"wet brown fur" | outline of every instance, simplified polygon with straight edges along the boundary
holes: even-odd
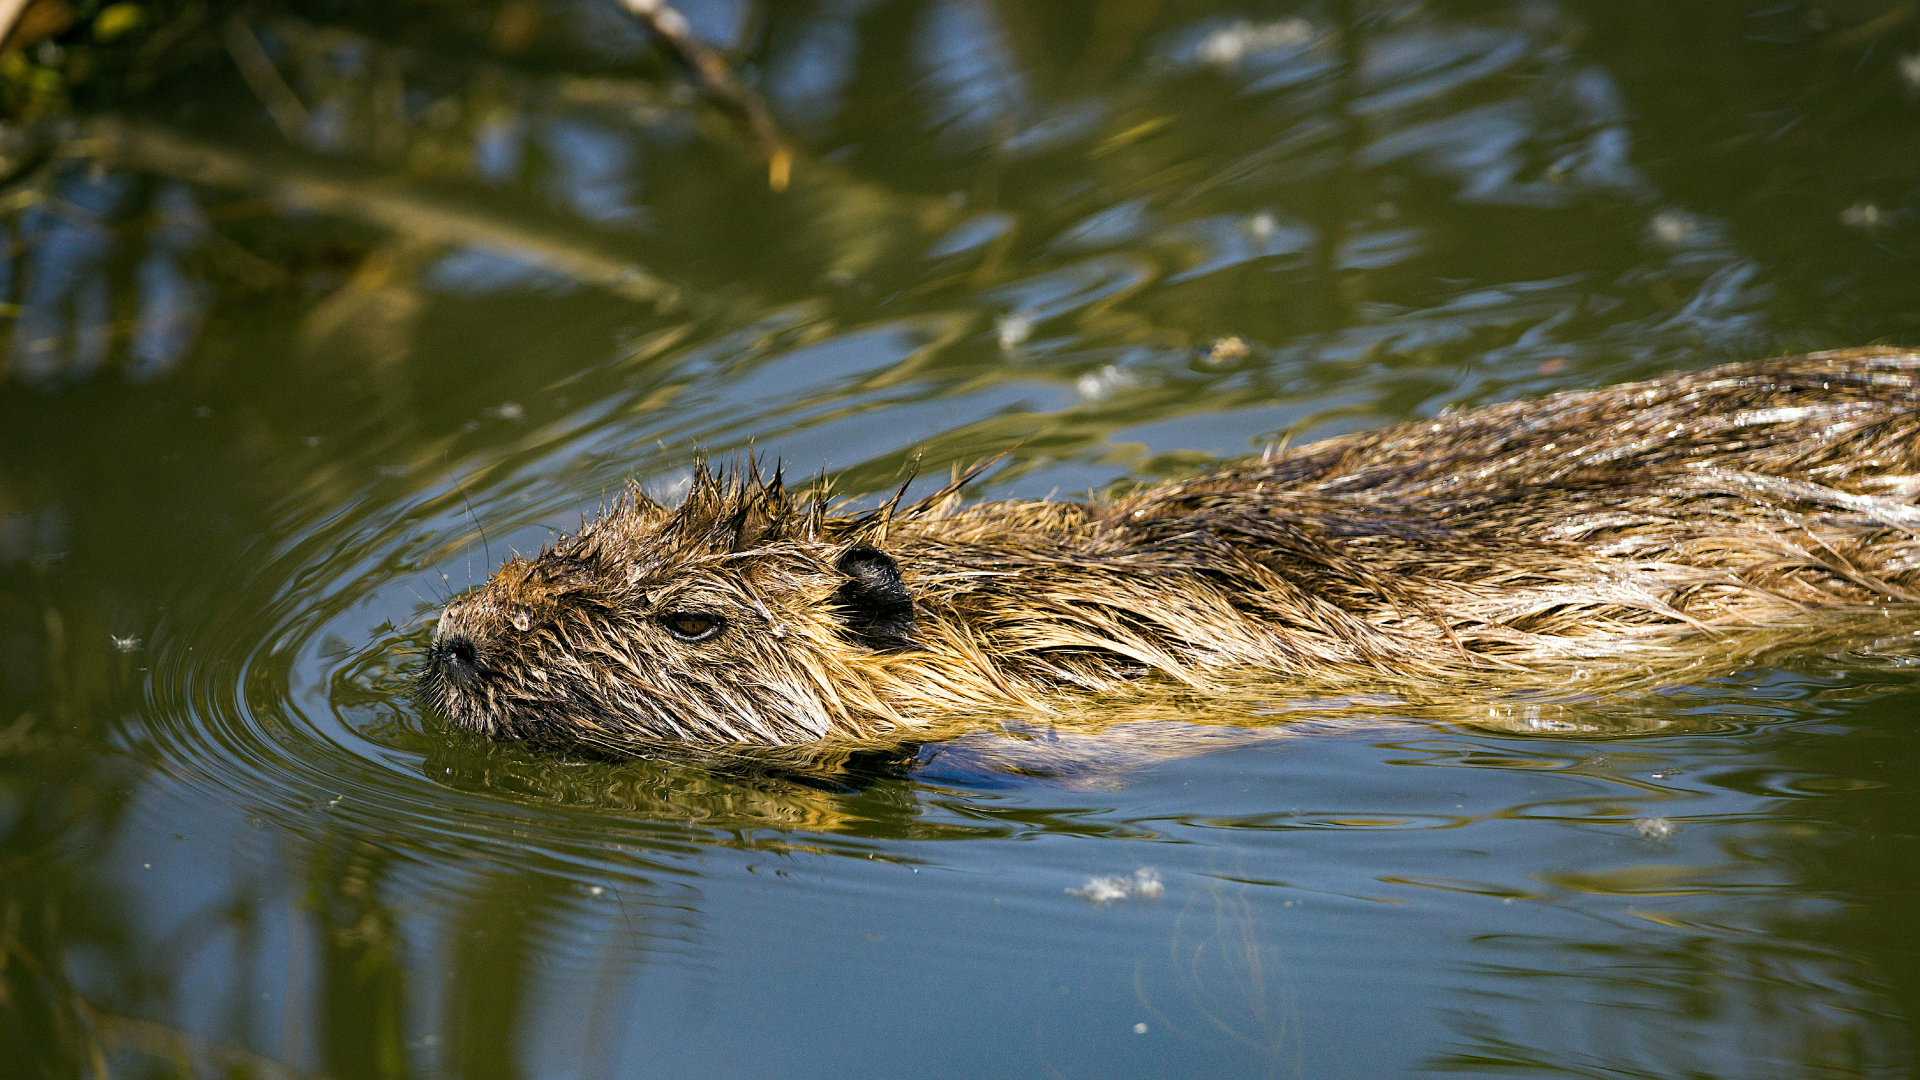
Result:
[[[1102,694],[1154,675],[1202,691],[1252,677],[1290,684],[1360,674],[1435,683],[1475,673],[1546,669],[1671,645],[1678,638],[1813,617],[1820,610],[1920,601],[1920,352],[1862,349],[1766,361],[1479,409],[1320,442],[1104,501],[960,503],[957,484],[929,500],[856,514],[836,512],[824,488],[794,496],[775,478],[697,470],[686,501],[670,509],[633,490],[591,524],[531,559],[516,559],[443,613],[421,681],[422,696],[457,723],[496,735],[614,745],[633,739],[784,744],[924,730],[962,714],[1010,708],[1045,716],[1072,693]],[[686,611],[723,617],[725,629],[703,643],[677,641],[662,619]]]

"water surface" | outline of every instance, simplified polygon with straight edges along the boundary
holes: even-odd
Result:
[[[185,33],[138,90],[96,94],[5,193],[6,374],[0,388],[0,1056],[8,1075],[338,1077],[1403,1075],[1788,1078],[1909,1075],[1920,1008],[1914,626],[1892,621],[1546,711],[1461,694],[1453,724],[1389,699],[1185,706],[1141,729],[1179,754],[1034,725],[932,745],[825,780],[745,774],[694,761],[577,761],[460,736],[408,700],[406,678],[438,605],[634,481],[670,498],[697,456],[758,452],[866,491],[1006,452],[980,497],[1044,496],[1193,471],[1223,457],[1470,405],[1805,349],[1914,341],[1920,24],[1909,3],[999,3],[947,0],[683,4],[690,21],[758,83],[799,155],[784,193],[727,118],[682,84],[614,3],[271,4]],[[294,104],[241,74],[248,34]]]

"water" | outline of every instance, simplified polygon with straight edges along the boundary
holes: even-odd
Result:
[[[670,496],[698,453],[757,452],[866,490],[1008,452],[983,496],[1036,496],[1188,471],[1221,457],[1467,405],[1814,347],[1914,341],[1920,26],[1906,4],[1431,3],[998,5],[967,0],[749,5],[686,2],[695,29],[746,58],[800,153],[791,189],[775,194],[745,139],[673,80],[613,4],[292,5],[243,22],[295,106],[238,73],[245,40],[219,19],[186,34],[140,81],[82,99],[76,137],[5,193],[10,321],[0,413],[0,1053],[6,1075],[335,1077],[1412,1075],[1904,1077],[1916,1058],[1916,643],[1908,625],[1869,626],[1585,704],[1483,711],[1463,688],[1453,724],[1388,700],[1181,708],[1104,733],[975,734],[823,778],[754,774],[683,760],[577,761],[454,734],[408,700],[406,673],[440,603],[634,481]]]

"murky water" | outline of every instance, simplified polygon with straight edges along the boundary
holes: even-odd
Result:
[[[985,496],[1042,495],[1185,471],[1220,457],[1472,404],[1807,348],[1915,340],[1920,21],[1911,3],[1049,3],[925,0],[684,3],[696,30],[743,58],[799,152],[785,193],[729,121],[676,81],[614,3],[300,4],[185,33],[148,81],[46,137],[50,158],[0,192],[9,242],[0,468],[0,1070],[11,1076],[1278,1076],[1899,1077],[1916,1061],[1920,637],[1892,622],[1554,713],[1439,725],[1384,700],[1185,710],[1150,722],[1188,753],[1149,755],[1127,733],[975,735],[823,779],[743,774],[690,761],[573,761],[453,734],[407,698],[407,673],[438,604],[634,480],[670,496],[698,453],[759,452],[868,490],[1006,451]]]

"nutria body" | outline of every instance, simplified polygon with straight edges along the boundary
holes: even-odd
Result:
[[[669,510],[637,492],[535,558],[511,560],[483,587],[447,606],[420,681],[422,696],[456,723],[496,735],[612,744],[631,739],[782,743],[898,732],[956,713],[1009,707],[1044,715],[1064,694],[1107,691],[1151,675],[1204,689],[1230,678],[1292,683],[1358,673],[1437,681],[1480,670],[1551,668],[1734,627],[1819,617],[1819,609],[1913,602],[1920,592],[1920,352],[1870,348],[1783,359],[1500,405],[1316,443],[1104,501],[961,504],[956,494],[855,515],[835,513],[822,492],[796,497],[775,480],[698,471],[685,503]]]

